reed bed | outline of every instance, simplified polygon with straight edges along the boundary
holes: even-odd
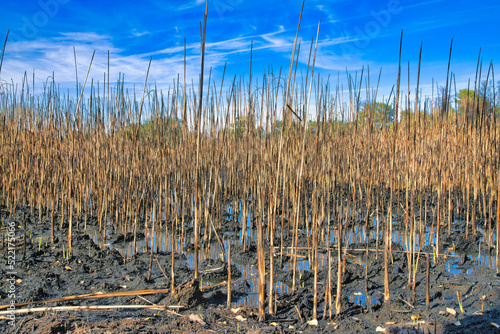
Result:
[[[284,261],[285,250],[291,249],[294,290],[299,255],[307,257],[315,274],[314,317],[317,318],[318,248],[327,251],[329,273],[337,262],[337,282],[328,274],[324,316],[341,312],[342,272],[350,243],[366,242],[366,258],[384,253],[387,274],[391,262],[393,226],[400,231],[409,263],[408,286],[414,290],[418,262],[431,262],[423,250],[428,245],[435,247],[434,264],[442,260],[441,237],[454,231],[465,231],[465,238],[472,240],[482,231],[481,241],[495,258],[498,271],[500,218],[499,129],[494,106],[484,103],[480,72],[476,80],[475,94],[461,115],[453,110],[452,73],[440,100],[418,96],[411,102],[398,77],[395,92],[383,102],[395,110],[394,121],[380,124],[375,119],[378,85],[371,88],[369,70],[355,77],[347,72],[348,90],[313,72],[316,47],[311,43],[311,60],[304,79],[296,74],[297,65],[293,54],[288,77],[269,68],[257,85],[235,76],[232,83],[208,84],[203,91],[203,74],[198,91],[179,78],[167,92],[145,84],[144,96],[139,101],[125,86],[123,76],[115,83],[109,82],[109,73],[104,74],[104,83],[91,81],[80,87],[77,100],[59,91],[53,77],[47,81],[42,94],[35,94],[31,79],[25,74],[21,87],[2,83],[0,91],[0,204],[12,212],[19,206],[27,206],[38,219],[34,224],[50,224],[52,230],[66,230],[68,256],[72,255],[71,241],[73,229],[86,231],[90,223],[98,227],[103,242],[110,236],[106,233],[134,233],[134,253],[138,232],[143,230],[146,239],[159,229],[177,237],[172,244],[172,266],[170,274],[174,278],[174,253],[192,242],[195,253],[194,272],[198,272],[198,252],[211,246],[214,239],[225,253],[220,230],[224,215],[231,211],[234,224],[241,225],[240,241],[244,249],[256,241],[258,252],[260,318],[265,318],[266,297],[270,315],[274,312],[273,266]],[[365,228],[362,240],[349,241],[346,230],[356,224]],[[151,263],[155,252],[153,239],[147,245]],[[386,279],[385,300],[390,300],[390,285]],[[411,113],[401,114],[404,99]],[[271,271],[264,268],[270,257]],[[361,109],[369,111],[363,119]]]

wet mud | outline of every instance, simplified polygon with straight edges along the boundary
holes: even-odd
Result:
[[[288,287],[276,293],[275,313],[269,316],[267,303],[265,319],[260,319],[256,305],[238,305],[238,301],[256,293],[252,287],[258,277],[243,273],[236,264],[243,263],[252,268],[257,263],[257,248],[252,240],[244,247],[236,243],[232,248],[231,286],[232,306],[227,308],[227,262],[220,249],[219,257],[207,258],[200,262],[200,275],[195,279],[188,251],[174,253],[174,289],[172,293],[172,255],[170,251],[156,250],[152,257],[148,247],[127,258],[116,249],[118,245],[133,240],[133,234],[111,233],[103,245],[79,228],[73,231],[72,254],[68,258],[67,229],[56,226],[54,243],[50,239],[50,225],[46,216],[40,224],[37,211],[32,214],[30,208],[18,208],[12,215],[3,206],[0,213],[2,221],[2,252],[0,305],[9,305],[7,255],[7,223],[15,222],[16,230],[15,297],[16,311],[31,308],[48,308],[43,311],[15,314],[15,327],[10,326],[6,313],[0,316],[1,332],[10,333],[180,333],[327,333],[500,333],[500,283],[500,277],[494,265],[495,253],[479,244],[480,235],[465,237],[464,233],[443,231],[441,244],[443,257],[437,262],[429,255],[429,272],[426,256],[422,253],[419,258],[415,290],[408,286],[408,258],[402,247],[395,242],[389,267],[390,301],[384,303],[384,268],[383,245],[379,244],[379,252],[363,252],[368,246],[362,242],[353,242],[346,247],[342,275],[341,309],[338,314],[329,306],[326,289],[330,270],[333,302],[337,293],[337,274],[336,249],[332,249],[332,262],[318,269],[317,321],[313,320],[314,294],[312,269],[304,267],[297,272],[296,290],[292,292],[291,256],[276,252],[274,279]],[[88,309],[56,311],[49,308],[111,305],[107,310]],[[491,256],[481,264],[467,254],[480,251]],[[75,299],[45,303],[58,297],[90,295],[88,299]],[[157,291],[149,294],[134,293],[113,296],[107,294],[152,290]],[[426,286],[427,272],[430,280],[428,307],[426,303]],[[298,252],[302,259],[308,258],[307,249]],[[227,230],[235,231],[228,219],[224,224]],[[369,239],[369,250],[376,248],[375,240]],[[155,309],[121,307],[121,306],[151,306]],[[298,244],[307,246],[307,240],[301,236]],[[267,275],[269,275],[269,254],[266,250]],[[138,233],[136,238],[148,238],[144,233]],[[88,229],[96,222],[89,218]],[[319,249],[319,254],[326,257],[326,251]],[[213,239],[212,247],[220,247]],[[423,250],[432,254],[432,247]],[[23,227],[26,218],[26,232]],[[446,253],[452,247],[453,253]]]

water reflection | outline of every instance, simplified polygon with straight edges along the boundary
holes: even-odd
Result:
[[[194,263],[194,253],[185,246],[195,243],[193,238],[181,239],[179,235],[173,235],[164,229],[155,231],[151,236],[146,229],[136,241],[137,252],[146,252],[152,246],[155,251],[164,252],[170,252],[173,244],[176,253],[184,254],[187,258],[188,267],[193,269]],[[446,250],[444,254],[445,268],[449,273],[470,275],[479,264],[486,265],[495,270],[495,256],[484,252],[465,252],[459,253],[452,248]],[[242,272],[241,282],[234,284],[237,286],[246,282],[250,285],[250,293],[232,303],[234,305],[258,306],[257,267],[248,263],[241,263],[233,259],[232,263]],[[342,238],[344,246],[353,250],[352,244],[366,242],[366,228],[364,224],[344,231]],[[214,236],[209,244],[201,249],[200,256],[200,263],[206,259],[224,259],[222,251]],[[422,228],[422,233],[417,233],[415,240],[415,250],[434,245],[435,240],[433,228]],[[106,243],[105,246],[114,248],[127,258],[132,257],[133,253],[133,241],[123,241],[115,243]],[[369,236],[371,240],[378,240],[380,254],[383,250],[383,229],[377,229],[377,220],[372,218],[369,225]],[[401,245],[404,250],[408,249],[408,234],[405,229],[399,230],[395,228],[391,237],[393,244]],[[303,247],[301,257],[297,262],[297,269],[299,273],[312,270],[305,247]],[[223,240],[225,251],[231,239],[232,245],[242,245],[243,236],[240,229],[237,239],[229,232],[219,235]],[[330,244],[332,248],[332,261],[335,262],[337,258],[335,246],[338,238],[338,232],[332,228],[331,234],[326,233],[326,227],[324,233],[324,240],[330,235]],[[366,305],[367,297],[365,291],[359,291],[347,296],[351,302],[362,305]],[[275,281],[274,288],[277,294],[291,292],[291,282]],[[256,231],[252,229],[252,216],[249,211],[246,217],[247,231],[247,240],[255,242]],[[366,259],[364,253],[360,256],[349,256],[348,261],[366,267]],[[324,251],[318,253],[318,266],[320,270],[329,263],[327,255]],[[229,221],[234,220],[235,216],[234,210],[231,206],[227,206],[223,219]],[[495,241],[495,234],[490,235],[478,228],[479,232],[484,236],[480,239],[482,243],[492,240],[493,245]],[[102,239],[96,231],[90,231],[93,241],[103,246]],[[221,282],[202,281],[202,286],[210,286]],[[240,202],[239,208],[238,221],[243,221],[242,207]],[[368,296],[371,303],[378,303],[378,299],[372,296]],[[283,271],[291,270],[291,265],[284,263]],[[292,254],[294,248],[288,247],[283,251]],[[415,230],[420,231],[420,223],[416,222]],[[463,222],[455,222],[454,226],[464,226]],[[208,230],[213,235],[211,223]],[[395,220],[394,224],[397,228],[399,224]],[[110,230],[106,235],[112,235]],[[267,256],[270,254],[266,248]],[[373,249],[369,248],[372,255]],[[367,263],[370,267],[371,260]],[[279,261],[279,255],[275,258]],[[430,254],[432,259],[434,254]]]

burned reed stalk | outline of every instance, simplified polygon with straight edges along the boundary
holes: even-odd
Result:
[[[257,190],[258,205],[257,222],[257,253],[258,261],[257,259],[258,269],[258,298],[259,320],[264,322],[265,318],[265,308],[264,310],[265,302],[266,287],[265,262],[264,239],[263,225],[262,218],[263,214],[262,207],[260,187]]]
[[[317,319],[317,313],[318,293],[317,289],[318,273],[318,235],[319,223],[317,219],[317,213],[316,215],[316,219],[313,219],[312,223],[313,243],[313,255],[314,287],[313,317],[313,319]],[[306,138],[307,130],[307,118],[309,110],[310,101],[314,75],[314,71],[317,49],[321,20],[319,20],[318,24],[314,54],[311,72],[311,79],[309,87],[309,92],[306,103],[308,103],[304,113],[304,123],[303,130],[304,134],[303,141],[303,154],[302,158],[304,159],[304,154]],[[316,188],[317,184],[315,180],[313,187],[313,192],[312,190],[313,197],[316,192]],[[302,171],[304,160],[301,160],[301,174]],[[315,208],[317,212],[318,203]],[[305,220],[308,220],[307,216]]]
[[[23,212],[23,243],[22,258],[22,262],[24,262],[26,258],[26,247],[27,241],[26,237],[27,229],[26,223],[27,221],[26,214],[27,213]]]
[[[428,253],[426,255],[426,266],[427,264],[426,271],[426,306],[429,307],[430,303],[430,257]]]
[[[328,270],[327,275],[327,279],[325,293],[325,305],[323,317],[325,320],[326,316],[326,310],[328,305],[328,311],[329,319],[333,318],[332,317],[332,303],[333,305],[332,296],[332,260],[330,246],[331,228],[330,223],[331,205],[331,201],[329,198],[327,201],[328,204],[326,217],[327,221],[327,234],[326,232],[327,240],[326,238],[327,261]],[[325,194],[330,194],[330,187],[326,186]]]
[[[288,113],[287,108],[289,99],[289,95],[291,76],[293,65],[294,57],[299,30],[304,6],[305,0],[303,0],[300,14],[297,27],[297,31],[295,36],[289,71],[286,93],[284,101],[282,117],[282,125],[280,129],[280,134],[278,154],[276,173],[276,177],[275,200],[274,202],[276,206],[277,200],[277,193],[278,189],[277,185],[279,180],[280,165],[283,146],[283,135],[284,131],[288,129],[287,118]],[[292,291],[296,290],[295,289],[295,278],[296,256],[293,259],[293,280]],[[282,204],[282,211],[286,210],[285,209],[285,205],[286,203],[283,199]],[[298,225],[298,213],[297,211],[295,221]],[[281,234],[283,234],[283,223],[282,225]],[[282,213],[282,223],[283,221],[283,212]],[[285,196],[285,192],[283,192],[283,196]],[[286,185],[283,183],[283,187]],[[275,207],[274,211],[277,209]]]
[[[269,293],[268,297],[269,305],[269,314],[272,315],[274,314],[274,308],[275,304],[274,295],[275,290],[274,287],[274,261],[275,251],[274,247],[275,229],[275,220],[276,222],[275,213],[271,211],[275,204],[271,202],[270,205],[268,217],[269,217],[268,223],[269,233],[269,264]],[[272,201],[274,198],[269,197],[269,200]]]
[[[392,249],[391,245],[392,239],[392,227],[393,205],[393,197],[395,182],[395,169],[396,149],[398,121],[396,116],[393,135],[392,148],[391,166],[390,189],[390,197],[388,205],[388,216],[386,221],[384,255],[384,301],[386,302],[390,300],[389,275],[388,271],[389,263],[389,256],[393,256],[388,254]],[[403,36],[403,32],[402,30],[401,35],[399,56],[398,77],[395,103],[396,105],[395,110],[397,116],[398,111],[400,87],[401,69],[401,56]]]
[[[9,34],[10,32],[10,28],[7,32],[3,46],[2,51],[0,57],[0,73],[1,75],[1,71],[3,63],[4,56],[7,43]]]
[[[155,236],[155,226],[157,218],[156,217],[156,202],[154,202],[153,205],[151,217],[152,223],[150,235],[150,255],[148,273],[148,278],[147,276],[148,281],[151,280],[152,267],[153,259],[154,248]]]
[[[230,308],[231,306],[231,259],[231,244],[230,239],[228,243],[227,258],[227,308]]]
[[[200,197],[202,197],[200,185],[200,172],[199,168],[200,162],[200,147],[201,125],[202,119],[201,117],[203,101],[203,83],[204,67],[205,47],[206,29],[208,9],[208,0],[206,0],[206,6],[205,10],[201,43],[201,67],[199,91],[199,97],[198,112],[195,123],[197,132],[196,141],[196,154],[195,177],[195,185],[196,189],[195,194],[195,205],[194,228],[194,252],[195,256],[194,261],[194,273],[195,279],[198,278],[199,245],[199,235],[200,225],[199,218],[200,210],[199,206],[201,205]]]
[[[337,215],[338,230],[337,235],[337,284],[335,304],[335,315],[339,315],[341,311],[341,307],[342,275],[342,219]],[[342,195],[339,200],[342,201]]]
[[[497,198],[497,206],[496,225],[496,263],[497,273],[500,273],[500,172],[497,172],[498,176],[497,177],[498,181]]]
[[[412,214],[410,218],[411,229],[410,234],[411,238],[410,245],[410,261],[409,265],[410,269],[409,274],[409,286],[411,286],[413,300],[415,295],[416,278],[420,253],[418,255],[417,260],[415,260],[416,240],[415,211],[414,204],[415,192],[417,188],[417,181],[416,177],[417,172],[416,159],[416,122],[414,118],[413,125],[413,138],[411,147],[413,152],[411,163],[412,173],[414,181],[413,181],[411,198],[410,207]],[[415,96],[415,105],[414,109],[415,117],[418,112],[418,105],[420,81],[421,58],[422,54],[423,42],[421,42],[419,57],[417,80],[417,84]]]

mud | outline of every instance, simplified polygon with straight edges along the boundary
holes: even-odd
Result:
[[[389,302],[384,302],[384,265],[382,244],[378,255],[371,251],[365,259],[366,243],[353,243],[348,246],[342,281],[341,312],[336,315],[325,300],[328,265],[322,266],[318,272],[318,322],[312,322],[314,300],[312,271],[302,269],[297,272],[297,290],[291,293],[292,271],[290,257],[277,254],[275,260],[275,280],[287,285],[286,291],[277,292],[276,313],[260,321],[257,307],[234,304],[244,297],[254,293],[251,282],[257,277],[245,277],[235,264],[231,266],[232,281],[238,281],[231,289],[233,306],[226,309],[227,293],[227,265],[222,258],[204,259],[200,264],[200,275],[196,280],[187,253],[175,253],[175,291],[171,294],[171,268],[172,254],[168,251],[159,251],[154,254],[149,280],[150,249],[126,258],[115,249],[116,245],[133,240],[133,234],[122,235],[110,233],[107,245],[97,245],[88,234],[75,228],[73,234],[72,255],[67,258],[67,229],[56,226],[54,243],[50,243],[50,230],[49,217],[42,216],[43,223],[38,222],[38,211],[20,207],[11,215],[5,208],[1,208],[2,230],[2,252],[0,305],[9,305],[8,283],[6,227],[9,222],[16,222],[15,304],[38,302],[61,297],[78,295],[152,289],[163,289],[164,291],[148,295],[136,295],[30,304],[15,307],[19,310],[33,307],[116,305],[112,310],[49,311],[15,315],[15,327],[10,326],[8,318],[0,320],[1,332],[10,333],[167,333],[183,332],[216,333],[323,333],[327,332],[350,333],[375,333],[377,329],[389,333],[500,333],[494,324],[500,325],[500,276],[491,262],[479,264],[465,254],[480,251],[487,254],[492,250],[479,245],[480,236],[465,238],[462,232],[442,233],[442,254],[452,247],[456,253],[463,252],[464,256],[449,256],[437,263],[430,256],[430,302],[427,308],[425,298],[427,262],[425,255],[420,255],[414,295],[408,285],[408,258],[399,244],[393,244],[392,262],[389,267],[391,293]],[[257,251],[254,243],[250,240],[246,248],[236,244],[232,247],[233,263],[245,263],[251,267],[256,263]],[[331,269],[332,284],[331,293],[335,302],[337,273],[336,250],[332,251]],[[121,309],[121,305],[157,305],[159,309]],[[226,231],[237,231],[228,219],[224,224]],[[26,243],[22,243],[24,232],[23,217],[27,218]],[[368,248],[376,248],[375,240],[370,240]],[[302,236],[298,244],[307,245],[307,240]],[[303,250],[299,254],[307,258],[307,252]],[[458,302],[457,292],[461,298],[462,307]],[[145,234],[138,234],[138,238],[145,239]],[[89,227],[96,221],[88,219]],[[367,272],[365,263],[367,259],[369,264]],[[220,247],[214,240],[213,247]],[[206,287],[208,281],[213,287]]]

